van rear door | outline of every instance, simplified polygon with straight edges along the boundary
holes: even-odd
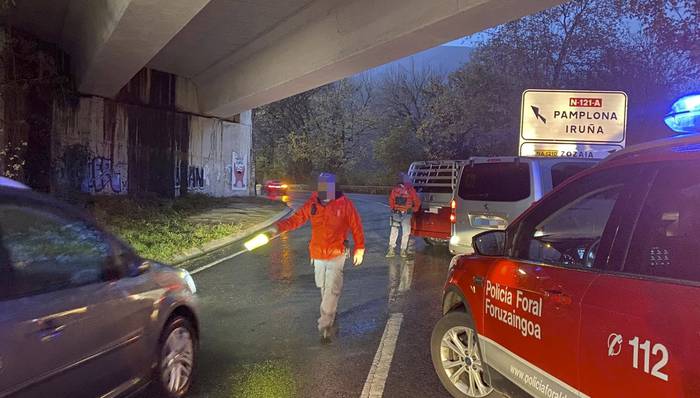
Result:
[[[478,160],[463,166],[459,184],[455,192],[455,199],[457,203],[455,226],[457,231],[462,231],[470,229],[504,229],[509,221],[524,211],[535,200],[542,194],[536,183],[538,179],[533,173],[532,163],[529,159],[507,158],[490,158],[482,161]]]
[[[408,174],[421,200],[421,208],[412,219],[412,235],[435,240],[448,241],[451,233],[450,212],[451,214],[450,203],[456,183],[461,161],[447,160],[425,161],[415,162],[410,166]]]

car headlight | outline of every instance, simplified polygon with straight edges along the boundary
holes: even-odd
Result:
[[[186,284],[188,288],[193,294],[197,291],[195,283],[191,275],[188,271],[184,269],[179,269],[179,273],[183,280]]]

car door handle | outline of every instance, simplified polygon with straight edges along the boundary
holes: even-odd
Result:
[[[473,281],[474,285],[478,286],[482,286],[483,285],[484,277],[482,276],[478,276],[478,275],[473,277]]]
[[[550,301],[558,305],[570,305],[572,302],[571,296],[567,295],[562,291],[558,289],[545,289],[544,292],[544,296]]]
[[[66,326],[65,324],[58,324],[52,321],[51,321],[44,325],[38,330],[37,334],[42,342],[49,341],[61,335]]]

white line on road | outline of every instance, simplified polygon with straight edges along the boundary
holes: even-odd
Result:
[[[360,398],[381,398],[383,395],[385,384],[388,377],[400,329],[403,319],[403,313],[392,313],[388,320],[369,373]]]

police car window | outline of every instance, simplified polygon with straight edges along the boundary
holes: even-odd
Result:
[[[37,294],[94,283],[102,280],[103,265],[105,265],[110,252],[110,246],[98,231],[81,221],[63,219],[47,212],[11,205],[0,205],[0,227],[2,234],[3,257],[2,274],[3,286],[0,297],[4,299]]]
[[[700,176],[695,171],[700,169],[700,162],[684,162],[667,167],[659,173],[643,207],[635,229],[624,269],[625,271],[644,275],[700,282],[700,266],[698,262],[700,255]]]
[[[556,187],[569,178],[576,174],[593,166],[593,163],[578,163],[564,162],[562,163],[558,163],[552,166],[551,169],[552,187]]]
[[[530,168],[528,163],[520,162],[511,162],[507,163],[479,163],[472,165],[466,165],[463,170],[459,187],[459,197],[464,200],[505,202],[520,201],[530,196]]]
[[[526,232],[528,237],[522,244],[521,253],[525,253],[525,259],[532,261],[561,266],[591,268],[594,264],[596,254],[604,231],[617,200],[622,190],[622,184],[603,188],[589,193],[576,199],[560,208],[540,222],[532,229]]]

